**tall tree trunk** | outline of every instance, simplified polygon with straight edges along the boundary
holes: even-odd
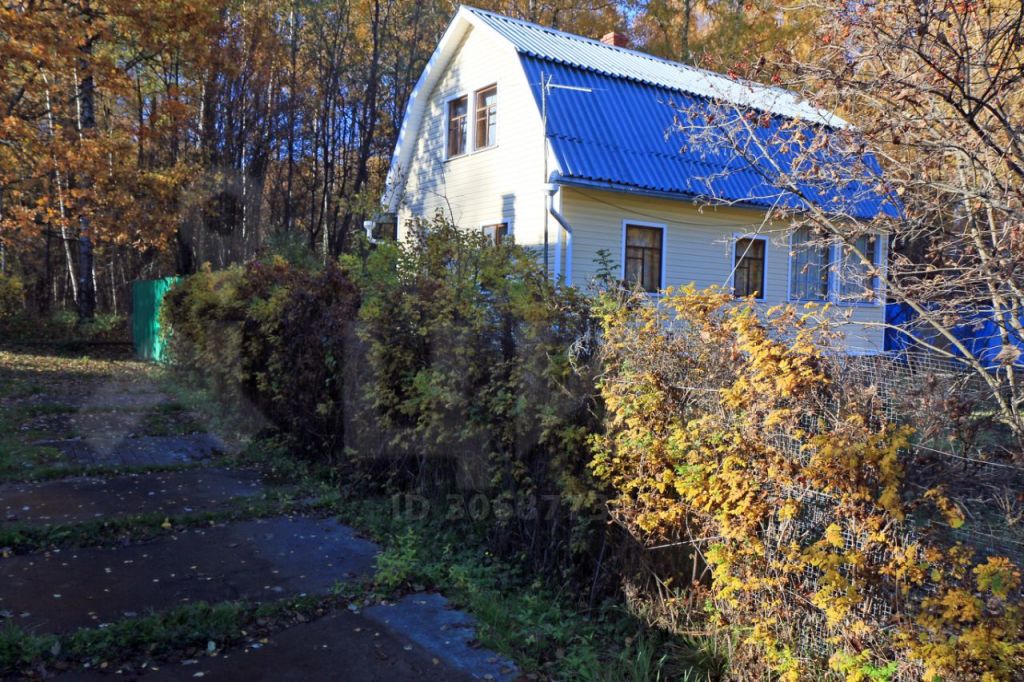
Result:
[[[68,281],[71,283],[72,299],[77,306],[78,300],[78,289],[74,269],[73,259],[67,232],[67,212],[64,197],[64,189],[62,175],[58,167],[56,154],[52,153],[52,161],[54,166],[52,179],[55,185],[58,203],[58,212],[60,223],[61,244],[64,254]],[[42,75],[43,81],[46,86],[45,99],[48,134],[52,144],[55,133],[50,91],[49,75],[43,70]]]
[[[44,272],[43,278],[44,284],[43,289],[43,293],[38,302],[38,306],[39,312],[44,314],[50,311],[53,277],[51,257],[52,243],[52,238],[53,234],[51,226],[48,225],[46,230]]]
[[[83,199],[79,207],[79,225],[78,312],[80,321],[91,320],[95,315],[96,298],[92,240],[90,219],[86,211]],[[81,49],[82,56],[79,60],[78,68],[81,72],[78,90],[78,125],[80,142],[92,136],[95,126],[95,86],[90,61],[93,38],[88,37]],[[78,185],[80,189],[88,191],[92,186],[92,181],[87,172],[79,176]]]
[[[378,96],[379,92],[379,71],[382,54],[383,26],[388,20],[388,16],[381,17],[381,0],[375,0],[372,27],[372,48],[370,66],[367,81],[367,89],[364,100],[363,119],[360,126],[361,137],[355,177],[351,192],[353,198],[357,197],[362,190],[369,176],[369,162],[374,138],[379,118]],[[347,209],[340,228],[336,233],[331,247],[331,255],[338,255],[346,245],[353,220],[357,217],[352,210]],[[388,2],[389,11],[392,5]]]
[[[5,274],[6,272],[6,248],[4,240],[1,236],[0,239],[0,275]],[[3,218],[3,188],[0,186],[0,224],[2,224]],[[48,252],[49,242],[47,242],[47,257],[49,256]]]
[[[287,170],[284,212],[284,227],[287,232],[291,233],[293,220],[293,181],[295,166],[295,156],[294,152],[296,115],[296,93],[298,45],[296,12],[293,6],[289,16],[291,32],[289,85],[288,116],[287,149]]]
[[[694,0],[683,0],[683,12],[681,32],[681,46],[680,61],[685,62],[689,62],[690,52],[690,29]]]
[[[113,251],[112,251],[110,259],[110,269],[109,273],[110,277],[111,305],[111,312],[117,315],[117,294],[116,271],[115,266],[116,262]]]

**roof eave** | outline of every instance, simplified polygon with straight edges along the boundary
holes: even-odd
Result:
[[[595,189],[653,198],[660,198],[690,203],[741,209],[764,213],[770,210],[766,205],[721,199],[678,191],[658,190],[608,181],[602,181],[576,177],[569,177],[559,174],[552,174],[551,182],[562,186],[586,189]],[[892,215],[883,207],[874,211],[872,215],[860,214],[851,217],[860,220],[871,219],[883,214],[891,218],[897,217]],[[799,211],[805,210],[792,208],[788,210]]]
[[[608,181],[602,181],[573,177],[560,176],[556,178],[552,178],[552,182],[569,187],[596,189],[654,198],[661,198],[687,202],[695,204],[700,202],[701,196],[683,192],[650,189],[627,184]],[[766,210],[764,206],[735,201],[719,202],[719,205],[762,212]],[[710,198],[708,203],[714,203]]]

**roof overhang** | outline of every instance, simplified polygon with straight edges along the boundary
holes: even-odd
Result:
[[[583,178],[566,177],[556,173],[551,178],[552,183],[570,188],[587,189],[593,189],[644,197],[665,199],[684,202],[698,206],[706,205],[712,208],[732,208],[741,209],[764,213],[767,206],[739,201],[717,201],[682,192],[675,192],[642,188],[619,183],[592,180]]]

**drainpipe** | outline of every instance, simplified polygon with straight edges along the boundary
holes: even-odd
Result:
[[[558,181],[559,177],[557,172],[552,174],[550,182],[545,184],[545,190],[547,194],[547,211],[566,232],[566,241],[565,254],[566,262],[564,283],[570,287],[572,283],[572,265],[573,231],[571,226],[559,210],[561,196],[559,194],[561,187]],[[559,234],[555,241],[555,258],[554,275],[557,282],[561,274],[561,239]],[[556,195],[559,200],[556,207]]]
[[[365,233],[368,240],[371,244],[376,244],[378,243],[377,239],[373,236],[374,228],[376,224],[374,220],[363,220],[363,228]]]

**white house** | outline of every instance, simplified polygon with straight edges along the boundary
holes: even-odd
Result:
[[[570,285],[585,285],[594,274],[599,250],[609,251],[622,278],[652,291],[686,283],[731,286],[738,295],[754,293],[768,305],[788,301],[828,301],[844,321],[848,352],[878,352],[883,346],[884,295],[877,280],[841,246],[802,245],[804,235],[766,221],[766,208],[781,201],[798,208],[807,197],[860,218],[895,209],[856,182],[844,187],[808,187],[803,199],[781,193],[746,165],[686,138],[678,123],[680,112],[703,101],[728,102],[767,114],[766,136],[794,118],[828,127],[845,127],[844,121],[803,101],[787,91],[755,85],[626,49],[624,37],[612,33],[599,41],[463,6],[447,29],[410,98],[390,169],[385,208],[396,216],[400,239],[414,217],[430,218],[440,209],[460,226],[539,250],[554,277]],[[861,251],[884,267],[887,243],[880,235],[860,240]]]

